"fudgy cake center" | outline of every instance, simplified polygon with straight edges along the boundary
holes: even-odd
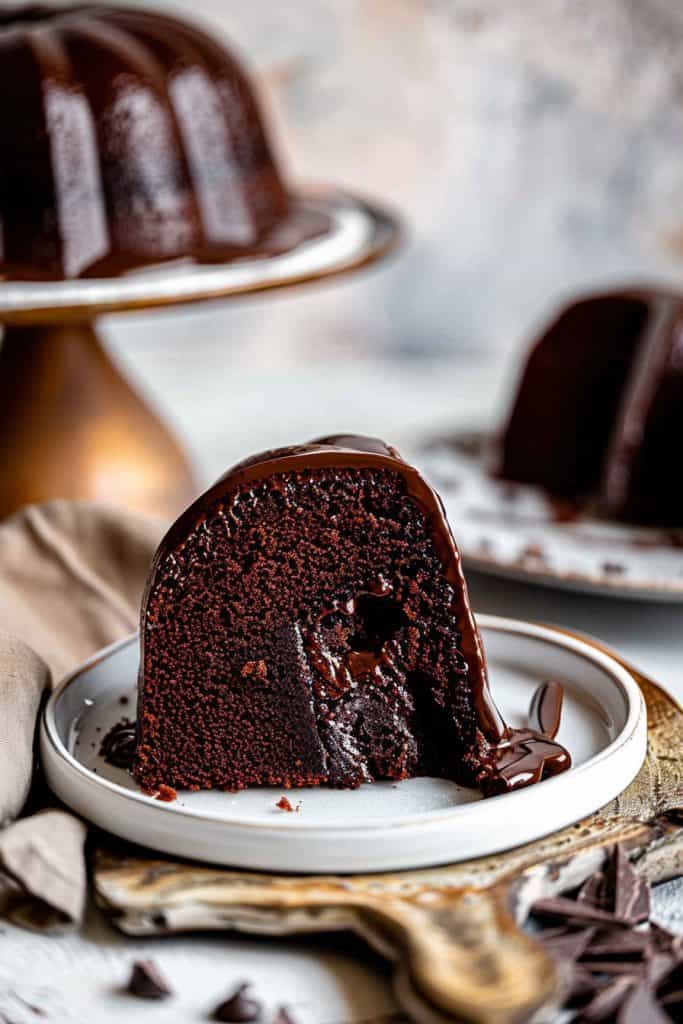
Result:
[[[462,598],[448,581],[425,510],[408,495],[403,475],[387,469],[332,466],[278,474],[243,484],[215,505],[157,565],[143,623],[143,667],[136,776],[143,786],[222,787],[234,789],[256,784],[357,786],[365,780],[432,774],[472,784],[497,736],[485,737],[458,630]]]

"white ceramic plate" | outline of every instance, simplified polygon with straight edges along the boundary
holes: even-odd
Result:
[[[291,285],[322,278],[369,264],[392,249],[400,236],[397,219],[382,207],[341,191],[306,189],[297,196],[298,207],[304,212],[325,217],[330,225],[324,234],[300,243],[282,254],[233,261],[225,264],[200,264],[190,261],[168,263],[111,278],[89,278],[60,281],[0,281],[0,314],[4,322],[43,321],[59,313],[61,318],[69,316],[80,318],[106,312],[164,306],[213,298],[232,296]]]
[[[550,628],[491,616],[478,617],[488,655],[493,692],[506,720],[512,725],[524,725],[531,695],[542,680],[555,678],[566,688],[559,740],[572,752],[573,766],[569,772],[517,792],[483,800],[479,794],[446,781],[428,778],[365,785],[353,792],[314,788],[286,792],[298,813],[286,813],[275,807],[284,790],[257,788],[234,794],[217,792],[181,793],[174,803],[162,803],[141,794],[125,771],[107,765],[98,753],[102,736],[124,713],[134,716],[138,645],[134,636],[100,653],[65,680],[47,703],[41,730],[41,748],[49,785],[66,804],[99,826],[122,837],[167,853],[231,866],[263,870],[307,872],[363,872],[415,868],[491,854],[539,838],[584,817],[618,795],[636,776],[646,752],[646,711],[639,687],[628,671],[588,641],[570,638]]]
[[[467,568],[535,584],[620,598],[665,602],[683,602],[683,531],[632,526],[582,515],[570,521],[558,521],[557,512],[538,488],[494,480],[487,472],[481,449],[486,447],[484,435],[458,438],[410,454],[411,458],[440,493]]]

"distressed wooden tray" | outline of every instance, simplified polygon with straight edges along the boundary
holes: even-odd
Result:
[[[562,997],[560,977],[544,950],[520,929],[533,900],[574,887],[596,869],[614,842],[627,844],[639,872],[653,882],[683,874],[683,710],[658,686],[629,667],[641,684],[648,710],[648,756],[638,776],[623,794],[601,811],[559,833],[504,854],[435,869],[366,876],[322,877],[280,876],[219,869],[137,855],[127,856],[106,840],[96,844],[92,866],[96,900],[120,929],[129,934],[148,935],[194,930],[231,929],[272,935],[349,929],[358,934],[395,964],[395,985],[400,1004],[420,1022],[459,1020],[480,1024],[498,1024],[547,1019]]]

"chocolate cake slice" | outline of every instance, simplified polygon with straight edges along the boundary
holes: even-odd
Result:
[[[662,526],[683,526],[683,482],[672,466],[671,447],[683,398],[683,296],[652,289],[635,288],[583,298],[567,306],[534,344],[528,358],[510,416],[494,453],[494,473],[504,479],[538,485],[555,498],[568,499],[580,506],[587,502],[595,509],[615,519]]]
[[[499,793],[569,767],[569,755],[546,735],[508,731],[490,696],[482,647],[469,604],[458,552],[437,494],[395,450],[374,438],[330,437],[306,445],[267,452],[239,464],[193,504],[170,529],[155,557],[142,607],[137,747],[133,773],[147,792],[159,787],[239,789],[255,785],[356,787],[365,781],[434,775]]]

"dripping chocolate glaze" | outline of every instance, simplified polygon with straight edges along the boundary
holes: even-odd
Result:
[[[439,496],[414,467],[404,461],[395,448],[376,438],[350,434],[324,437],[305,444],[266,451],[236,464],[184,512],[165,535],[155,555],[142,604],[141,644],[144,645],[144,620],[149,592],[158,567],[202,520],[215,504],[224,503],[242,486],[277,475],[332,467],[378,469],[400,474],[409,495],[426,514],[435,548],[457,600],[455,613],[462,626],[460,647],[469,667],[469,681],[481,729],[491,747],[490,774],[479,782],[486,794],[510,790],[564,770],[572,764],[568,752],[548,736],[530,729],[516,730],[507,727],[492,698],[488,683],[485,657],[469,601],[459,552]],[[139,665],[144,665],[144,648]]]

